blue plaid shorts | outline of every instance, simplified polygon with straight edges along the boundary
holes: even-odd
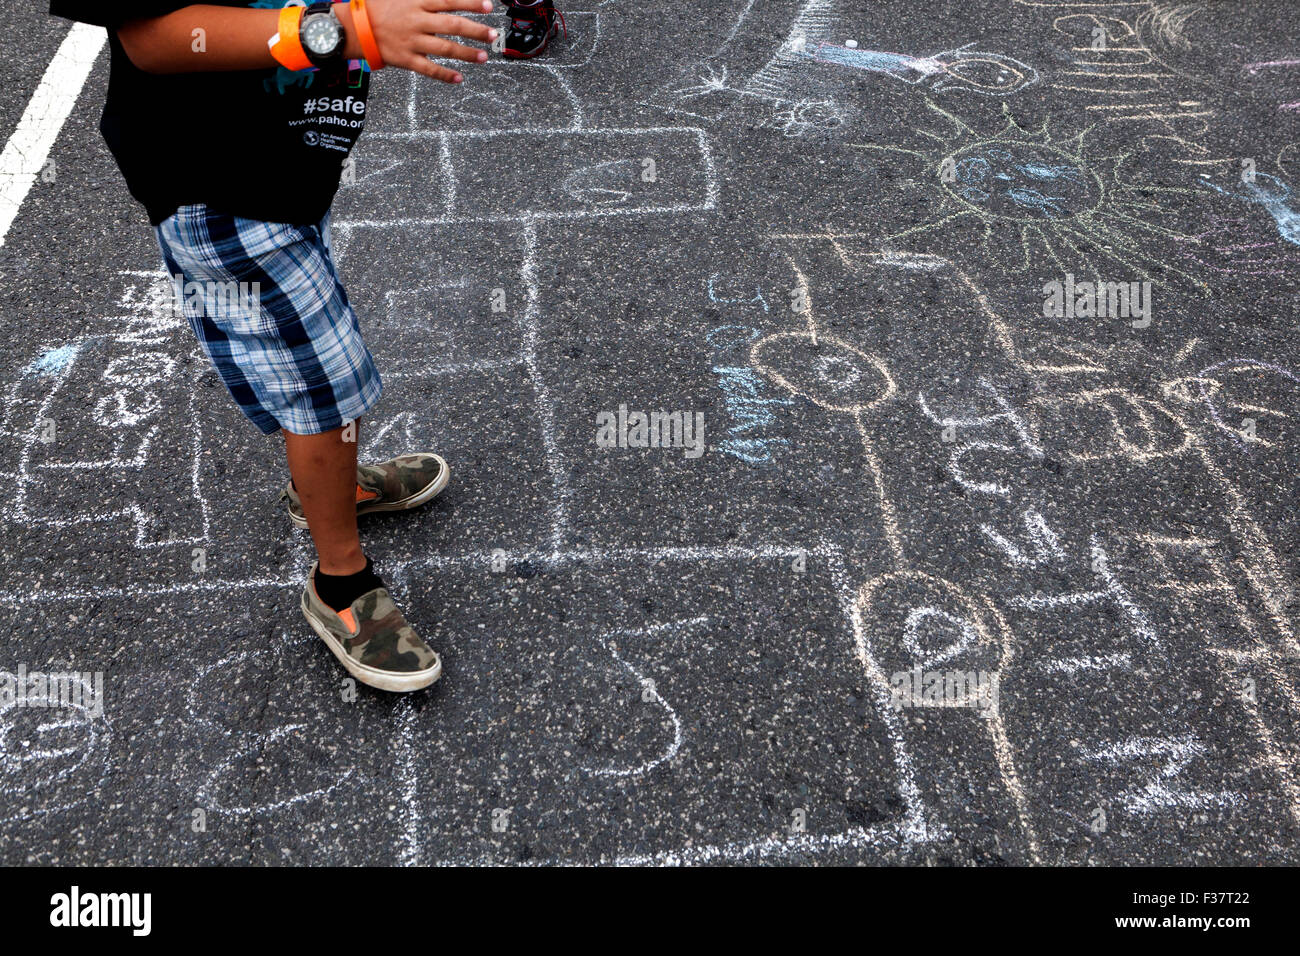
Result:
[[[378,400],[383,385],[331,257],[328,214],[318,225],[302,226],[258,221],[215,212],[202,205],[186,205],[155,228],[168,274],[200,343],[243,413],[267,435],[281,429],[297,434],[314,434],[332,430],[358,418]]]

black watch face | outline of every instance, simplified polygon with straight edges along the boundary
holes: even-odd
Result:
[[[301,40],[307,51],[318,56],[326,56],[336,51],[342,41],[342,32],[339,24],[335,18],[328,14],[316,14],[305,19],[300,30]]]

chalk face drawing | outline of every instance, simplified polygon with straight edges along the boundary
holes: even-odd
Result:
[[[1009,56],[970,50],[970,45],[925,57],[916,57],[903,54],[861,49],[823,42],[810,54],[815,62],[831,64],[888,75],[909,84],[925,84],[929,89],[963,91],[989,96],[1007,96],[1039,81],[1038,72],[1031,67]]]
[[[1030,220],[1070,218],[1094,212],[1103,197],[1102,184],[1095,173],[1066,152],[1044,144],[1008,141],[997,145],[976,144],[949,156],[953,172],[952,183],[941,177],[949,191],[977,210],[1001,218]]]

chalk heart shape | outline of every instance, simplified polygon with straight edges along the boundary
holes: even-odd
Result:
[[[926,671],[996,671],[1006,666],[1011,656],[1010,635],[1006,622],[986,597],[975,598],[953,582],[917,570],[886,573],[867,582],[859,592],[854,610],[861,623],[862,640],[870,642],[872,654],[887,678],[918,667]]]
[[[824,409],[852,414],[869,410],[891,399],[897,390],[886,364],[878,357],[830,336],[796,332],[770,335],[754,343],[750,353],[751,362],[756,369],[782,388],[806,398]]]

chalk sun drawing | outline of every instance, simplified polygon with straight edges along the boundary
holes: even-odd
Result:
[[[1081,271],[1095,276],[1134,275],[1150,280],[1172,274],[1202,289],[1208,288],[1201,279],[1171,266],[1152,247],[1172,242],[1195,243],[1195,237],[1160,224],[1161,198],[1172,194],[1195,195],[1197,190],[1134,184],[1123,179],[1122,167],[1128,153],[1095,157],[1088,155],[1085,143],[1091,127],[1068,139],[1056,142],[1046,123],[1034,130],[1021,127],[1003,106],[1005,126],[993,135],[984,134],[928,99],[926,106],[947,124],[946,132],[918,130],[935,143],[927,149],[854,143],[855,147],[900,157],[920,167],[929,183],[913,180],[913,187],[930,192],[936,211],[922,223],[881,237],[882,244],[931,235],[953,235],[969,227],[982,227],[985,252],[999,234],[1021,247],[1021,271],[1048,261],[1060,273]]]

